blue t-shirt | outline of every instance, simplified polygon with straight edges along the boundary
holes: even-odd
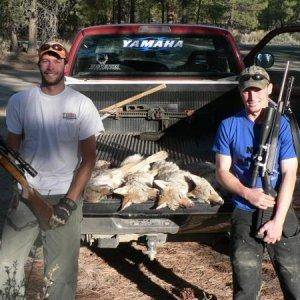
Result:
[[[231,172],[240,180],[243,185],[250,187],[253,167],[253,157],[257,152],[259,146],[261,125],[256,123],[249,119],[245,110],[244,110],[239,113],[222,121],[218,130],[213,147],[213,151],[219,154],[231,156],[232,160]],[[282,160],[297,157],[292,137],[291,129],[289,121],[286,117],[281,118],[281,123],[278,142],[278,147],[276,164],[274,169],[274,173],[271,177],[271,181],[273,188],[278,189],[281,179],[279,162]],[[232,199],[235,206],[241,209],[249,211],[252,211],[256,208],[246,200],[238,195],[234,195]],[[260,176],[257,179],[256,187],[262,187],[262,181]]]

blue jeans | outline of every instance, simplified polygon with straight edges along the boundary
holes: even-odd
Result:
[[[296,299],[300,300],[300,232],[299,223],[293,209],[289,209],[284,227],[285,236],[282,236],[281,240],[274,244],[267,244],[259,239],[255,238],[256,212],[251,212],[245,211],[235,208],[232,217],[231,242],[231,260],[233,271],[233,299],[254,300],[259,299],[260,295],[262,275],[262,264],[264,249],[267,249],[269,255],[280,282],[285,299],[291,300]]]

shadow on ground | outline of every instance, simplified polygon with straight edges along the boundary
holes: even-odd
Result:
[[[193,232],[195,233],[188,233],[173,235],[169,235],[168,238],[168,242],[196,242],[200,244],[206,245],[210,247],[217,252],[228,256],[230,255],[230,247],[229,243],[230,239],[230,236],[228,232],[220,233],[206,233],[208,234]]]
[[[158,260],[150,261],[147,255],[128,244],[122,245],[121,245],[116,249],[109,249],[89,248],[107,263],[111,267],[115,269],[122,275],[128,279],[136,285],[138,289],[146,295],[155,299],[179,299],[175,297],[182,299],[182,293],[189,290],[193,292],[194,296],[198,299],[218,299],[213,295],[209,294],[183,279],[178,276],[169,268],[164,267]],[[165,282],[173,286],[172,293],[171,293],[157,284],[147,276],[143,272],[140,268],[142,264],[149,272]]]

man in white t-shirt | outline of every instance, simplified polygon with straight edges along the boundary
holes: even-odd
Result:
[[[66,300],[75,298],[82,215],[82,199],[81,195],[94,167],[96,155],[96,140],[95,136],[104,130],[98,111],[90,99],[78,92],[65,85],[64,73],[68,55],[64,46],[56,42],[50,42],[41,46],[39,50],[39,67],[42,81],[41,85],[16,94],[11,97],[7,106],[7,115],[6,120],[8,131],[7,144],[12,148],[20,152],[22,157],[35,168],[39,175],[34,178],[26,174],[27,179],[31,186],[47,197],[53,205],[54,210],[55,228],[42,232],[42,240],[44,249],[45,276],[52,281],[47,291],[49,299]],[[5,293],[8,278],[4,268],[9,268],[11,274],[15,271],[16,286],[19,286],[19,293],[20,299],[24,293],[24,266],[29,252],[39,232],[39,228],[33,214],[23,202],[19,202],[18,207],[9,214],[9,221],[4,228],[0,253],[0,295]]]

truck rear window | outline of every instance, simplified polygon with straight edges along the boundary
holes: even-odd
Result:
[[[213,76],[218,76],[223,77],[232,75],[237,73],[235,62],[230,45],[226,39],[221,36],[207,36],[203,35],[199,36],[159,35],[125,35],[109,36],[98,35],[86,37],[83,41],[78,52],[72,75],[76,77],[83,77],[103,75],[164,75],[179,75]]]

